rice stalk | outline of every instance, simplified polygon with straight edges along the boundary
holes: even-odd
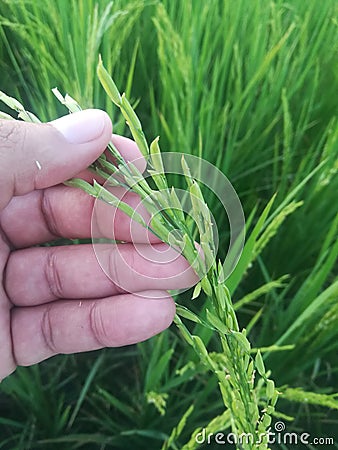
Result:
[[[198,251],[188,223],[189,218],[184,211],[174,187],[169,188],[164,169],[157,137],[149,146],[143,131],[141,123],[132,106],[124,94],[120,94],[115,84],[100,59],[97,69],[99,79],[108,96],[119,109],[143,155],[149,162],[150,176],[158,190],[153,189],[134,164],[124,161],[117,149],[109,143],[108,150],[116,162],[116,167],[103,156],[93,163],[91,169],[108,180],[113,185],[120,185],[138,194],[152,216],[149,225],[132,208],[94,180],[93,185],[81,179],[71,179],[66,184],[79,188],[96,198],[120,209],[131,218],[142,225],[147,227],[164,242],[172,246],[182,254],[191,265],[200,279],[193,293],[196,299],[203,290],[208,299],[208,307],[205,321],[201,321],[189,309],[178,306],[175,322],[183,338],[193,349],[204,366],[217,378],[223,403],[229,415],[229,422],[232,432],[237,434],[248,433],[262,442],[254,448],[268,449],[267,431],[270,425],[279,393],[265,368],[263,360],[259,350],[254,359],[251,353],[252,347],[246,335],[246,330],[240,328],[230,294],[224,279],[223,268],[221,262],[217,262],[209,211],[200,187],[192,175],[183,156],[181,162],[192,206],[190,214],[198,226],[199,242],[204,253],[203,257]],[[218,353],[210,353],[200,336],[191,334],[180,317],[195,320],[216,332],[219,339],[222,351]],[[20,118],[27,121],[37,121],[29,114],[21,114],[25,111],[20,103],[2,94],[0,99],[20,114]],[[55,88],[53,92],[59,101],[66,106],[71,113],[81,109],[75,100],[68,95],[64,97]],[[163,448],[168,448],[170,443],[179,432],[192,410],[189,409],[172,435],[165,443]],[[243,444],[242,449],[252,449],[251,443]],[[269,209],[260,221],[264,223]]]

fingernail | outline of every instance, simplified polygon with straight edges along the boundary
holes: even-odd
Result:
[[[70,114],[62,117],[51,122],[51,125],[57,129],[65,138],[69,143],[76,144],[80,144],[92,141],[101,136],[107,119],[106,113],[100,110],[93,109],[90,109],[79,112]]]

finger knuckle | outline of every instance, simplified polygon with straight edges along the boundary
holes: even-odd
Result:
[[[41,323],[41,332],[45,345],[50,352],[57,355],[58,351],[57,346],[55,341],[54,332],[53,333],[54,328],[52,322],[51,306],[44,311]]]
[[[107,347],[111,346],[111,337],[110,339],[111,334],[109,331],[114,325],[114,320],[108,320],[110,324],[108,331],[107,326],[107,321],[105,321],[103,313],[99,303],[93,303],[90,309],[89,318],[89,325],[93,336],[98,343],[102,347]],[[114,310],[113,305],[110,312],[110,319],[111,319],[111,315],[113,310]]]
[[[14,120],[6,120],[2,119],[0,122],[0,133],[1,147],[8,148],[8,147],[16,149],[20,147],[24,141],[26,132],[26,127],[18,121]]]
[[[57,259],[58,254],[57,250],[50,248],[47,254],[47,259],[45,267],[45,275],[48,286],[52,295],[56,298],[63,298],[63,291],[62,284],[58,268],[58,264]]]
[[[53,208],[50,196],[50,191],[43,189],[41,197],[41,212],[47,228],[50,233],[56,237],[58,237],[61,235],[60,230],[60,224],[58,223],[57,216],[54,212],[54,208]]]

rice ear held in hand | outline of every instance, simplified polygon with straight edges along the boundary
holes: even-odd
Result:
[[[262,439],[259,449],[268,449],[267,434],[278,397],[278,393],[264,366],[263,359],[259,351],[253,359],[251,345],[247,337],[245,329],[240,329],[228,287],[224,279],[223,266],[217,259],[217,251],[214,241],[212,217],[199,184],[193,177],[185,157],[181,157],[181,169],[187,183],[187,192],[191,206],[188,214],[184,209],[177,190],[168,183],[157,137],[148,145],[140,120],[125,95],[121,94],[104,66],[101,57],[96,70],[102,86],[111,100],[120,110],[134,139],[147,162],[151,184],[142,174],[135,164],[124,160],[112,141],[108,146],[108,157],[103,154],[89,167],[99,178],[107,181],[103,186],[95,181],[91,184],[81,179],[71,179],[65,184],[81,189],[96,198],[121,210],[139,224],[146,227],[160,239],[182,254],[194,269],[200,281],[195,287],[192,297],[196,302],[203,290],[207,299],[206,317],[202,319],[185,307],[177,305],[175,323],[186,343],[192,347],[201,361],[214,375],[218,381],[223,402],[227,412],[232,432],[238,436],[244,433],[251,433],[254,439]],[[198,323],[212,330],[217,334],[222,351],[218,353],[210,353],[200,336],[192,335],[181,319]],[[140,214],[110,191],[111,186],[120,186],[138,195],[150,214],[150,220],[147,224]],[[19,102],[1,93],[0,98],[11,108],[19,113],[19,117],[26,121],[39,121],[32,113],[26,111]],[[58,100],[67,107],[71,114],[82,109],[70,95],[63,97],[56,88],[52,90]],[[192,219],[197,226],[197,237],[192,233],[190,223]],[[252,449],[251,443],[242,443],[242,449]]]

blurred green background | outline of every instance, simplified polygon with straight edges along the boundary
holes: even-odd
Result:
[[[283,394],[277,408],[288,430],[338,438],[338,356],[337,198],[338,188],[338,4],[336,0],[259,0],[124,0],[58,0],[47,3],[41,0],[0,0],[0,38],[1,90],[22,100],[29,109],[46,121],[67,113],[50,92],[53,87],[70,94],[83,106],[104,108],[111,115],[115,133],[128,134],[125,125],[99,85],[95,72],[99,52],[118,86],[135,103],[148,139],[161,135],[161,150],[192,153],[214,163],[225,173],[236,189],[247,217],[254,212],[252,225],[273,194],[278,193],[273,207],[276,214],[291,200],[302,203],[281,214],[280,227],[243,277],[233,296],[234,302],[255,292],[238,310],[241,326],[249,328],[253,346],[291,345],[290,349],[266,355],[265,363]],[[197,427],[202,427],[223,410],[216,382],[198,362],[173,328],[140,345],[73,356],[59,356],[32,368],[20,369],[0,385],[0,449],[95,449],[115,448],[160,449],[191,403],[196,407],[172,448],[182,448]],[[202,297],[192,305],[187,295],[180,300],[199,313],[204,311]],[[220,255],[226,255],[227,230],[220,237]],[[227,219],[220,212],[217,216],[219,231]],[[309,396],[290,387],[313,392]],[[281,283],[270,283],[287,274]],[[218,209],[210,198],[211,208]],[[271,448],[288,448],[276,444]]]

